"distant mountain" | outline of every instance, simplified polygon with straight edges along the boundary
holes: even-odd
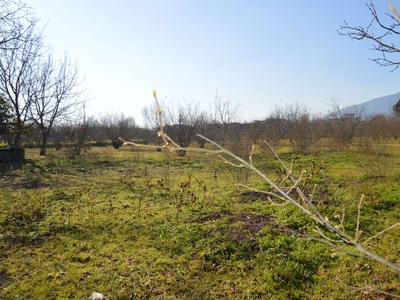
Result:
[[[369,116],[381,114],[387,115],[391,114],[393,110],[393,106],[400,100],[400,91],[399,93],[394,94],[373,99],[359,104],[346,107],[340,110],[340,114],[352,113],[356,111],[362,111],[364,116]]]

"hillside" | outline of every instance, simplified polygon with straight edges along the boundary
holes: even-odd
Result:
[[[355,105],[349,106],[340,110],[342,114],[346,113],[350,113],[356,111],[361,111],[361,110],[365,111],[364,115],[368,116],[381,114],[385,114],[387,115],[392,113],[392,109],[395,104],[399,101],[400,97],[400,92],[397,93],[377,98]]]

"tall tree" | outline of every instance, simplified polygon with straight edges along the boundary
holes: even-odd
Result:
[[[21,35],[19,38],[11,38],[2,43],[8,45],[5,47],[0,47],[0,92],[9,100],[15,115],[16,127],[15,135],[12,143],[18,145],[20,144],[21,137],[24,132],[32,123],[30,119],[29,110],[33,97],[36,92],[34,89],[36,76],[35,73],[35,65],[38,59],[42,54],[44,50],[43,43],[43,37],[41,32],[37,30],[36,21],[33,16],[33,12],[27,11],[25,15],[15,19],[16,25]]]
[[[41,132],[42,139],[41,144],[40,155],[46,155],[46,150],[48,138],[54,124],[59,121],[80,109],[86,100],[82,98],[83,90],[81,87],[82,80],[77,65],[72,63],[66,54],[56,62],[51,52],[49,52],[45,60],[36,62],[34,74],[35,78],[32,83],[32,88],[34,92],[31,99],[30,110],[31,118]]]
[[[215,140],[219,140],[220,143],[225,146],[225,142],[230,139],[228,132],[228,130],[231,126],[230,125],[235,122],[238,118],[238,111],[240,104],[234,102],[233,99],[224,99],[220,97],[216,93],[213,105],[210,108],[209,120],[213,128],[218,130],[217,132],[213,131],[209,132],[207,136]]]

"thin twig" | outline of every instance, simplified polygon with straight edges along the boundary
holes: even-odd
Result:
[[[315,227],[317,228],[313,230],[325,239],[333,243],[343,243],[343,241],[341,240],[335,240],[328,237],[324,234],[323,233],[319,227]]]
[[[277,203],[273,201],[273,200],[268,197],[268,200],[273,204],[278,206],[282,206],[288,204],[286,203],[290,203],[284,198],[280,196],[275,193],[261,190],[253,188],[244,184],[238,183],[235,185],[240,186],[253,191],[265,194],[270,195],[283,201],[285,202],[283,203]]]
[[[299,177],[296,182],[293,183],[293,184],[286,193],[289,194],[293,189],[297,188],[297,187],[301,180],[305,171],[303,169]],[[292,174],[289,174],[289,178],[291,175]]]
[[[252,159],[255,148],[255,146],[253,143],[249,157],[249,161],[251,166],[253,166],[253,159]]]
[[[358,287],[348,286],[347,288],[350,290],[357,292],[361,291],[365,293],[372,293],[370,292],[381,294],[395,298],[400,299],[400,296],[396,295],[380,290],[373,288],[372,287],[367,285],[368,286],[362,287]]]
[[[316,189],[317,185],[315,183],[314,186],[312,193],[310,195],[309,201],[312,203]]]
[[[357,222],[355,238],[355,242],[357,242],[361,234],[360,229],[359,231],[360,226],[360,222],[361,208],[365,195],[363,194],[362,193],[358,207],[357,214]]]
[[[383,230],[377,234],[369,238],[363,242],[362,241],[362,245],[364,245],[368,243],[370,241],[375,238],[392,229],[397,226],[400,226],[400,223],[397,223]]]
[[[358,257],[366,259],[367,258],[365,255],[361,255],[361,254],[349,251],[346,249],[342,247],[340,247],[328,241],[323,239],[319,239],[314,237],[308,237],[309,240],[317,241],[324,244],[328,245],[333,248],[334,251],[339,251],[344,253],[350,256]]]
[[[242,164],[239,164],[241,165],[235,164],[232,162],[223,157],[224,156],[218,155],[218,157],[222,159],[224,162],[225,163],[226,163],[238,168],[242,168],[246,166]]]
[[[281,187],[282,185],[283,184],[289,179],[292,174],[292,173],[291,169],[284,178],[279,182],[278,186]]]
[[[318,220],[316,221],[327,229],[343,239],[344,240],[349,244],[351,244],[350,239],[342,233],[339,231],[328,221],[322,215],[316,208],[308,199],[301,189],[297,187],[296,190],[297,192],[303,200],[307,205],[307,206],[311,208],[314,213],[314,214],[307,208],[305,208],[299,204],[300,207],[302,207],[303,211],[307,211],[308,215],[312,216],[313,220]],[[273,148],[267,141],[263,141],[269,148],[275,156],[278,161],[279,161],[285,170],[289,173],[289,170]],[[294,184],[295,180],[293,176],[290,177]],[[293,164],[293,159],[292,161],[290,170],[292,170]],[[291,199],[292,204],[293,203],[297,203],[297,202]]]
[[[274,189],[286,199],[292,203],[306,214],[315,221],[323,226],[323,222],[317,218],[309,211],[301,205],[298,203],[288,195],[281,189],[268,177],[262,172],[242,159],[231,152],[227,150],[213,141],[199,134],[196,135],[202,138],[208,142],[212,144],[233,158],[238,161],[243,165],[246,166],[261,177],[262,178]]]

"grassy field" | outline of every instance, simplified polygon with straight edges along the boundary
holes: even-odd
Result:
[[[0,166],[0,299],[87,299],[94,290],[111,299],[392,299],[384,293],[400,295],[400,274],[378,263],[331,250],[330,246],[308,238],[315,235],[315,224],[299,210],[290,205],[279,206],[271,205],[267,196],[235,185],[238,181],[263,190],[270,189],[260,178],[243,168],[237,168],[212,155],[201,153],[187,153],[187,157],[179,157],[166,151],[140,151],[125,147],[118,150],[110,148],[93,148],[74,160],[66,159],[64,153],[50,151],[47,157],[38,157],[38,149],[26,150],[27,163]],[[319,150],[307,155],[291,153],[285,148],[279,149],[280,157],[288,164],[293,163],[295,174],[307,170],[300,186],[307,193],[311,193],[315,185],[314,203],[327,218],[340,224],[338,217],[345,216],[343,226],[349,234],[354,233],[357,222],[357,209],[361,195],[365,195],[361,216],[360,228],[363,232],[361,241],[400,221],[400,144],[392,141],[338,151]],[[369,242],[368,249],[400,265],[400,228],[396,227]],[[266,149],[257,148],[253,163],[277,182],[284,175],[278,163]]]

